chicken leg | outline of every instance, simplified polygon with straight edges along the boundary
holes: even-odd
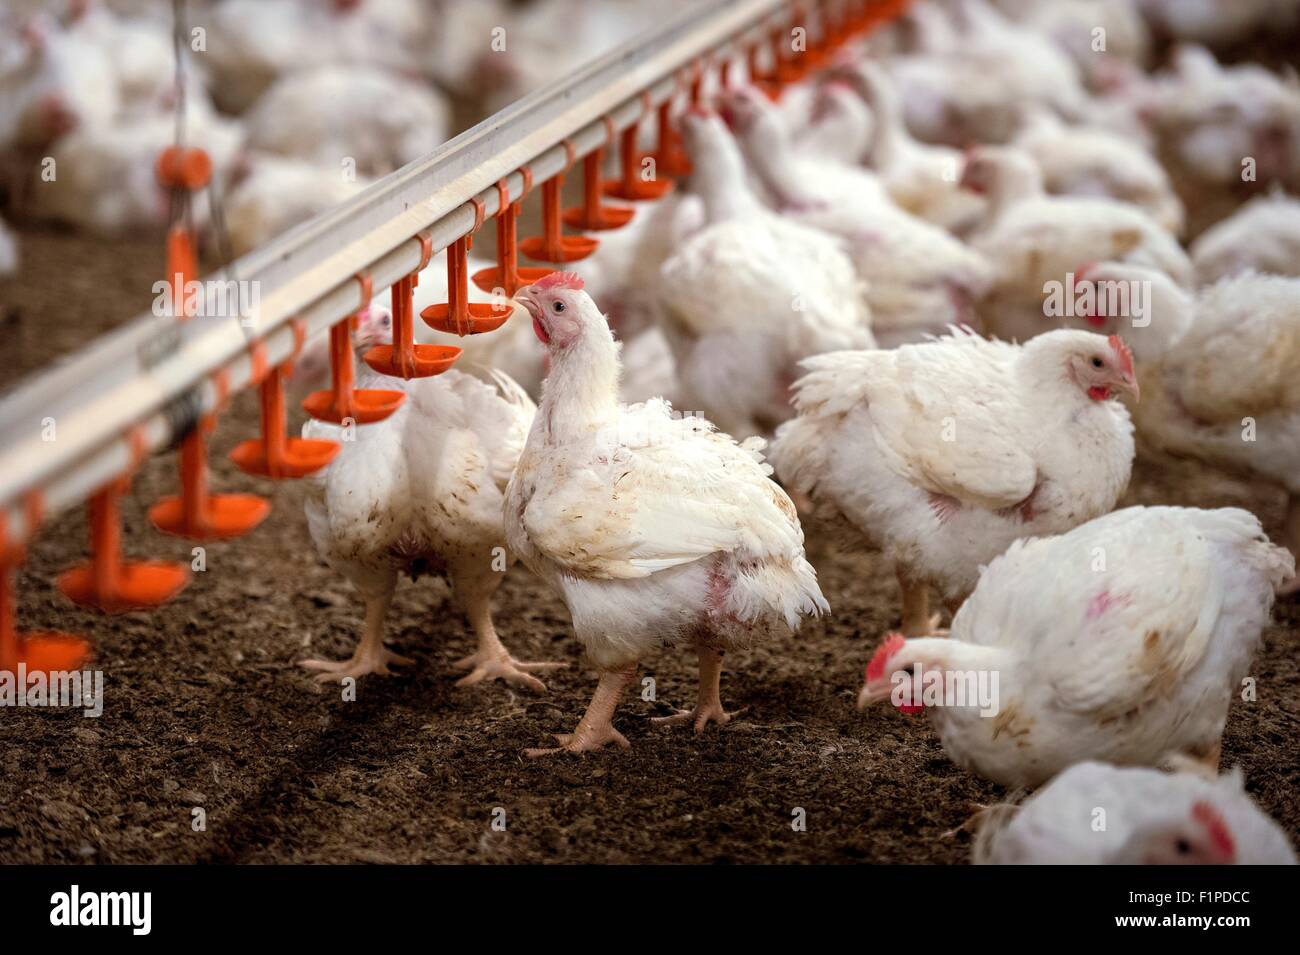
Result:
[[[909,638],[941,634],[938,627],[941,618],[939,614],[929,614],[929,587],[925,580],[915,576],[907,565],[900,565],[895,569],[901,592],[902,610],[901,628],[904,635]]]
[[[556,734],[555,738],[562,745],[552,748],[531,748],[524,751],[525,755],[532,758],[564,752],[580,753],[599,749],[611,741],[624,749],[630,748],[630,742],[612,726],[612,718],[622,694],[635,677],[636,665],[632,664],[623,669],[604,672],[587,710],[572,734]]]
[[[1286,513],[1284,520],[1283,543],[1300,564],[1300,494],[1289,494]],[[1285,596],[1300,593],[1300,568],[1296,574],[1282,584],[1277,591],[1279,596]]]
[[[412,664],[413,660],[390,651],[383,645],[384,619],[392,598],[392,588],[378,595],[366,597],[366,610],[363,634],[352,657],[346,660],[336,661],[321,659],[309,659],[300,661],[299,665],[308,670],[321,672],[314,678],[319,682],[341,681],[347,678],[355,678],[374,673],[390,676],[389,664],[407,665]]]
[[[723,653],[715,648],[702,644],[697,647],[699,662],[699,685],[697,703],[693,710],[677,710],[673,715],[653,718],[652,723],[663,726],[678,725],[693,721],[695,734],[701,734],[709,722],[717,722],[721,727],[740,711],[729,713],[723,710],[720,700],[720,681]]]
[[[526,688],[534,692],[543,693],[547,691],[546,685],[531,673],[567,666],[562,662],[524,662],[515,660],[499,639],[492,620],[490,602],[495,587],[471,586],[457,588],[456,597],[463,608],[478,638],[478,646],[474,653],[457,661],[452,665],[457,669],[471,671],[455,683],[459,687],[471,686],[487,680],[503,679],[509,684]]]

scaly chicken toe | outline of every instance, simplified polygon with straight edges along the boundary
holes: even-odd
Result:
[[[674,726],[691,722],[697,735],[702,734],[708,723],[715,722],[722,727],[743,709],[728,713],[723,709],[720,699],[720,679],[722,667],[722,652],[703,646],[699,650],[699,692],[696,706],[690,710],[677,710],[670,716],[652,718],[652,723],[661,726]]]
[[[622,670],[603,673],[591,702],[573,734],[558,734],[554,737],[561,746],[550,748],[529,748],[523,752],[529,759],[564,752],[579,753],[597,750],[611,742],[623,749],[630,749],[631,743],[612,726],[612,718],[621,695],[634,677],[635,671],[634,665]]]
[[[376,649],[362,643],[351,658],[344,660],[307,659],[299,662],[299,666],[312,671],[320,671],[315,678],[317,682],[324,683],[373,674],[392,675],[389,665],[410,665],[414,663],[413,659],[393,652],[382,646]]]
[[[585,734],[580,723],[579,729],[571,734],[555,734],[554,737],[561,745],[557,747],[545,748],[527,748],[524,752],[527,757],[534,758],[566,752],[573,753],[593,752],[612,742],[624,749],[630,749],[631,745],[624,735],[613,728],[611,724],[601,727],[591,727]]]
[[[734,717],[743,712],[744,708],[730,712],[724,711],[719,701],[715,701],[712,705],[705,707],[698,706],[690,710],[676,710],[672,715],[652,718],[651,722],[658,726],[674,726],[691,722],[697,735],[702,734],[708,723],[714,722],[721,726],[725,725]]]
[[[472,671],[457,681],[456,686],[463,687],[502,678],[509,684],[522,687],[537,693],[547,693],[547,688],[543,681],[529,674],[567,666],[561,662],[524,662],[515,660],[500,640],[492,623],[487,595],[481,594],[467,600],[469,618],[478,636],[478,644],[475,652],[455,662],[454,669]]]
[[[512,685],[523,687],[537,693],[547,693],[547,686],[543,681],[531,675],[532,672],[542,672],[567,666],[565,662],[531,662],[517,661],[503,648],[499,654],[486,655],[479,651],[455,662],[453,666],[460,670],[470,669],[472,671],[455,682],[457,687],[471,686],[486,681],[501,679]]]

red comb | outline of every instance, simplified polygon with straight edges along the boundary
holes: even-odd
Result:
[[[1108,339],[1110,345],[1119,357],[1122,370],[1131,376],[1134,374],[1134,366],[1133,355],[1128,345],[1117,335],[1111,335]]]
[[[1204,801],[1198,801],[1192,805],[1192,817],[1207,829],[1215,848],[1229,861],[1235,857],[1235,842],[1225,820],[1219,810],[1209,803]]]
[[[871,658],[865,670],[865,678],[868,683],[878,680],[884,676],[889,660],[901,650],[905,642],[905,638],[901,633],[891,632],[884,639]]]
[[[1076,285],[1079,283],[1087,280],[1087,276],[1098,267],[1099,263],[1095,261],[1090,261],[1077,266],[1072,273],[1073,277],[1073,281]]]
[[[575,290],[583,290],[585,286],[584,280],[577,273],[556,271],[548,274],[534,283],[534,287],[540,290],[546,290],[556,288],[565,288]]]

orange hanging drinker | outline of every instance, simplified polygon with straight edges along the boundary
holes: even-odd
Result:
[[[181,494],[160,499],[148,512],[151,521],[160,531],[196,540],[236,538],[250,532],[263,522],[270,510],[270,502],[251,494],[214,494],[210,492],[207,459],[207,440],[215,426],[216,410],[200,417],[181,441],[180,452]],[[167,246],[167,280],[172,284],[172,310],[179,320],[191,318],[186,286],[198,274],[192,231],[184,221],[178,221],[169,230]],[[170,147],[161,154],[157,167],[158,180],[174,190],[196,191],[210,182],[210,162],[202,150]],[[217,409],[225,402],[227,389],[225,373],[219,373],[215,379]]]
[[[566,167],[542,185],[543,217],[543,234],[524,239],[519,244],[519,250],[532,259],[558,264],[583,259],[591,255],[599,245],[598,240],[587,236],[564,235],[562,230],[561,191],[566,170],[573,165],[575,151],[572,142],[565,140],[564,145],[567,155]]]
[[[20,664],[29,674],[63,672],[79,669],[90,651],[90,644],[78,636],[57,632],[37,632],[19,633],[16,627],[16,610],[14,592],[14,578],[25,556],[25,546],[8,538],[6,514],[0,510],[0,671],[17,675]],[[31,538],[40,519],[40,496],[34,492],[27,498],[26,517],[26,533]],[[16,691],[25,693],[26,687],[19,685]]]
[[[572,228],[591,231],[601,231],[621,228],[633,218],[635,210],[628,206],[603,205],[601,201],[604,190],[602,167],[606,150],[613,143],[614,129],[612,120],[607,115],[605,119],[606,133],[605,146],[590,153],[583,159],[584,191],[583,205],[567,209],[563,215],[563,222]]]
[[[489,332],[499,328],[513,313],[513,309],[505,303],[471,303],[468,299],[468,250],[472,244],[472,237],[481,227],[484,217],[484,204],[474,198],[475,219],[470,233],[455,240],[449,248],[447,256],[448,302],[429,306],[420,313],[425,323],[436,330],[461,336]]]
[[[292,359],[272,369],[267,369],[264,343],[260,340],[254,343],[251,358],[253,380],[260,381],[261,415],[262,434],[260,438],[242,442],[233,449],[230,455],[235,464],[247,473],[278,479],[291,479],[304,477],[326,467],[340,450],[341,444],[330,440],[287,437],[286,430],[284,391],[284,378],[291,367]],[[297,349],[301,347],[306,332],[300,322],[295,322],[293,328]]]
[[[75,603],[113,613],[156,607],[175,596],[189,581],[189,567],[178,563],[153,561],[145,562],[124,562],[121,550],[121,526],[118,502],[130,487],[130,476],[144,456],[144,440],[137,429],[131,436],[133,461],[128,473],[111,481],[92,496],[89,502],[89,517],[92,559],[61,574],[57,582],[59,589]]]
[[[667,178],[658,178],[658,168],[656,163],[653,177],[649,179],[641,178],[642,158],[637,144],[641,119],[623,131],[620,141],[621,180],[605,184],[605,193],[612,198],[638,202],[660,199],[673,189],[673,182]],[[650,100],[648,94],[643,99],[643,111],[649,112]]]
[[[528,165],[520,169],[523,180],[523,188],[520,198],[513,203],[508,202],[508,188],[505,180],[499,180],[496,186],[498,192],[497,233],[497,267],[479,270],[470,277],[473,283],[482,290],[491,293],[499,293],[510,299],[521,288],[541,279],[554,270],[543,267],[522,267],[517,264],[518,241],[517,236],[517,222],[521,204],[532,188],[532,173]]]
[[[428,263],[432,254],[432,240],[428,234],[422,234],[416,237],[421,246],[421,260],[416,270],[393,284],[391,291],[393,330],[392,345],[375,345],[362,358],[371,368],[383,374],[405,379],[428,377],[442,373],[452,366],[462,353],[459,347],[414,343],[414,312],[413,297],[419,273]]]
[[[387,418],[404,402],[404,392],[390,389],[356,389],[351,330],[356,319],[369,305],[372,295],[372,282],[369,274],[356,276],[361,288],[361,310],[330,327],[330,354],[332,389],[313,392],[302,403],[302,407],[310,417],[340,425],[349,419],[358,424],[373,423]]]

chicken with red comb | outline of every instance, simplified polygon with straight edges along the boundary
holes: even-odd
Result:
[[[894,565],[902,591],[902,630],[910,637],[933,632],[938,623],[929,612],[929,588],[935,585],[953,608],[974,586],[981,568],[1020,537],[1061,532],[1112,509],[1128,482],[1135,449],[1129,413],[1116,397],[1138,392],[1132,356],[1122,340],[1074,330],[1053,330],[1020,347],[956,329],[944,338],[888,350],[838,352],[805,360],[806,375],[794,383],[797,417],[779,428],[770,453],[781,480],[810,499],[815,516],[850,536],[879,546]]]
[[[528,750],[528,756],[596,750],[607,744],[630,745],[611,722],[620,697],[635,676],[637,662],[662,644],[680,641],[694,647],[699,660],[699,693],[694,707],[660,719],[662,725],[689,724],[699,733],[712,721],[723,725],[732,717],[720,704],[720,681],[723,653],[799,626],[802,618],[828,610],[803,547],[803,534],[794,506],[763,463],[760,438],[740,444],[700,417],[679,415],[661,398],[629,406],[618,402],[619,351],[603,315],[579,282],[563,275],[522,288],[516,297],[528,310],[551,359],[540,407],[506,495],[505,517],[509,547],[565,600],[576,634],[602,675],[590,705],[573,733],[557,735],[558,747]]]
[[[1296,854],[1282,828],[1257,807],[1245,790],[1240,771],[1217,777],[1186,771],[1172,773],[1144,767],[1121,767],[1089,760],[1072,766],[1017,807],[1002,807],[982,814],[972,853],[976,864],[1071,864],[1222,865],[1297,864]]]
[[[1019,540],[985,569],[974,592],[954,618],[950,638],[888,639],[883,663],[873,662],[859,696],[859,707],[892,698],[902,669],[920,670],[926,712],[947,753],[959,765],[1007,787],[1035,787],[1079,760],[1092,759],[1130,765],[1156,765],[1170,753],[1185,754],[1217,770],[1221,740],[1229,708],[1249,670],[1279,582],[1295,572],[1291,554],[1269,542],[1255,516],[1238,509],[1133,507],[1100,517],[1062,535]]]

